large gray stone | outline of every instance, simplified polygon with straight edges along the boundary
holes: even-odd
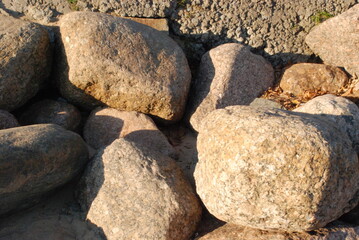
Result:
[[[90,163],[84,173],[79,189],[78,199],[83,209],[87,211],[87,219],[103,229],[108,240],[129,239],[168,240],[188,240],[195,230],[201,216],[201,207],[197,198],[189,183],[184,179],[184,175],[173,160],[155,151],[138,148],[135,144],[119,138],[97,155]]]
[[[240,44],[233,43],[222,45],[211,50],[202,57],[198,75],[194,84],[194,89],[192,95],[192,100],[189,105],[189,109],[190,122],[193,128],[197,130],[204,117],[213,110],[232,105],[248,105],[264,91],[272,85],[274,78],[274,74],[272,66],[262,57],[251,53],[248,48]]]
[[[295,109],[294,112],[299,112],[313,114],[317,115],[326,119],[336,125],[339,129],[344,131],[348,135],[351,140],[353,144],[353,148],[359,153],[359,109],[356,104],[346,98],[340,97],[334,95],[328,94],[321,96],[317,97],[309,101],[302,106]]]
[[[186,103],[191,77],[189,67],[184,54],[178,45],[170,38],[163,33],[146,26],[127,19],[120,18],[98,13],[77,12],[65,15],[60,21],[61,49],[57,63],[57,78],[59,87],[63,96],[74,103],[91,109],[96,106],[105,104],[110,107],[125,111],[134,111],[151,114],[166,120],[177,121],[182,117]]]
[[[40,25],[16,19],[8,16],[0,15],[0,64],[0,108],[6,110],[13,110],[19,107],[36,94],[44,80],[48,77],[51,69],[51,55],[49,37],[48,33]]]
[[[312,29],[307,36],[305,40],[314,53],[320,56],[325,63],[330,65],[344,67],[350,74],[359,76],[359,33],[358,27],[359,23],[359,4],[357,4],[343,13],[326,21]]]
[[[34,125],[0,130],[0,214],[31,206],[37,202],[41,196],[71,180],[74,176],[80,172],[88,159],[88,151],[85,143],[80,136],[72,132],[68,131],[57,125],[47,124]]]
[[[3,129],[11,128],[20,126],[16,118],[12,114],[7,111],[3,110],[0,110],[0,130]]]
[[[199,156],[199,160],[196,166],[195,173],[197,192],[208,210],[218,219],[231,223],[262,229],[281,229],[289,231],[307,231],[322,227],[355,207],[358,201],[359,179],[358,158],[351,141],[347,135],[330,122],[310,114],[296,113],[278,109],[266,110],[244,106],[233,106],[213,111],[205,118],[199,132],[197,145]]]

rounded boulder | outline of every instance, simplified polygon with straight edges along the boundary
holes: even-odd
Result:
[[[1,38],[0,45],[0,109],[11,111],[23,105],[37,93],[44,81],[50,75],[52,54],[50,46],[49,34],[40,25],[6,16],[0,14],[0,34]]]
[[[216,217],[229,223],[263,229],[280,229],[290,231],[309,231],[326,225],[354,207],[358,201],[359,179],[358,158],[347,135],[330,122],[309,114],[297,113],[276,109],[267,110],[242,106],[234,106],[214,111],[204,119],[199,132],[197,145],[199,156],[199,160],[195,170],[195,176],[197,192],[208,210]]]
[[[34,125],[0,130],[0,214],[23,208],[29,207],[38,202],[43,195],[66,183],[81,171],[88,159],[88,151],[85,143],[80,136],[57,125],[49,124]]]
[[[77,130],[81,122],[81,114],[79,110],[74,106],[70,104],[65,102],[48,99],[43,100],[35,103],[28,107],[21,115],[19,121],[24,125],[38,124],[47,123],[51,123],[56,124],[68,130]]]
[[[187,60],[181,48],[170,38],[165,34],[147,26],[130,20],[99,13],[85,12],[76,12],[65,15],[60,22],[60,49],[57,61],[57,67],[56,78],[62,95],[71,102],[90,109],[100,105],[104,105],[124,111],[135,111],[153,115],[165,120],[174,121],[180,120],[183,114],[191,80],[191,75]]]
[[[108,240],[127,239],[188,240],[194,232],[201,217],[201,206],[189,183],[185,179],[181,170],[171,158],[146,148],[140,148],[134,144],[123,139],[118,139],[98,154],[89,164],[80,182],[78,197],[80,204],[87,213],[87,219],[102,228]]]
[[[195,80],[192,94],[189,106],[189,116],[191,126],[197,131],[204,117],[213,110],[222,108],[233,105],[249,105],[252,101],[266,90],[273,84],[274,78],[274,73],[273,68],[270,63],[265,60],[262,56],[256,55],[250,52],[249,48],[241,44],[235,43],[224,44],[212,49],[202,56],[197,78]]]
[[[313,114],[319,117],[324,118],[336,125],[339,129],[347,133],[353,144],[354,149],[359,153],[359,109],[357,105],[351,101],[343,97],[339,97],[331,94],[327,94],[322,96],[319,96],[309,101],[302,106],[298,107],[293,111],[298,112]]]
[[[14,115],[13,115],[7,111],[3,110],[0,110],[0,130],[3,129],[11,128],[20,126],[17,120]]]

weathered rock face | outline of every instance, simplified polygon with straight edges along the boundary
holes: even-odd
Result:
[[[195,176],[197,192],[209,211],[216,217],[226,222],[263,229],[281,229],[289,231],[299,231],[315,229],[326,225],[354,207],[358,201],[359,178],[358,161],[357,155],[348,136],[334,125],[327,121],[309,114],[288,112],[283,110],[264,110],[243,106],[234,106],[214,111],[205,118],[199,132],[197,145],[199,156],[199,160],[195,170]]]
[[[359,238],[359,228],[348,225],[345,225],[339,222],[335,222],[329,227],[319,229],[310,233],[303,232],[297,233],[278,232],[270,231],[266,231],[245,227],[240,226],[232,224],[227,224],[209,233],[202,237],[198,238],[198,240],[242,240],[246,239],[267,240],[331,240],[353,240]]]
[[[6,110],[13,110],[19,107],[36,94],[42,83],[49,75],[51,63],[51,53],[49,43],[49,37],[47,32],[37,24],[28,22],[5,16],[0,15],[0,34],[1,38],[0,45],[0,108]]]
[[[134,144],[122,139],[118,139],[96,156],[88,166],[81,181],[79,192],[79,201],[83,208],[88,211],[87,219],[103,229],[108,240],[117,239],[158,239],[175,240],[180,239],[187,240],[193,233],[200,219],[201,209],[199,202],[189,184],[184,178],[183,174],[173,160],[157,152],[138,148]]]
[[[58,85],[63,96],[72,102],[88,108],[93,108],[98,105],[105,104],[110,107],[126,111],[134,111],[151,114],[166,120],[176,121],[182,117],[188,93],[191,77],[187,61],[180,47],[169,37],[147,26],[125,19],[97,13],[81,12],[64,15],[60,22],[61,41],[63,45],[57,65]]]
[[[9,128],[18,127],[19,125],[19,124],[16,118],[10,113],[4,110],[0,110],[0,130]]]
[[[166,138],[158,129],[152,119],[144,114],[135,112],[127,112],[109,108],[100,109],[100,108],[93,111],[87,121],[84,128],[84,138],[87,143],[94,148],[98,149],[108,145],[118,138],[125,138],[125,139],[143,147],[149,147],[169,156],[176,156],[175,151]]]
[[[50,240],[72,240],[76,239],[91,240],[106,240],[98,232],[97,234],[96,228],[89,223],[84,222],[79,219],[70,216],[64,215],[51,215],[39,217],[32,221],[23,221],[13,222],[5,226],[1,226],[0,233],[0,240]]]
[[[339,91],[348,82],[348,78],[346,74],[339,68],[327,65],[321,64],[303,63],[299,63],[294,65],[287,69],[285,71],[281,79],[280,86],[283,90],[283,91],[291,93],[297,96],[303,96],[307,92],[315,92],[319,91],[331,93],[335,93]]]
[[[0,182],[0,214],[14,210],[30,206],[37,202],[42,195],[62,185],[67,182],[77,174],[88,160],[88,154],[85,142],[75,133],[65,130],[59,126],[50,124],[36,125],[0,130],[0,173],[1,177]]]
[[[65,102],[57,101],[49,99],[46,99],[41,101],[37,102],[32,105],[21,114],[20,118],[20,122],[25,125],[37,124],[46,123],[51,123],[59,125],[68,130],[73,130],[77,129],[81,121],[81,114],[77,108],[72,105]]]
[[[358,29],[359,19],[359,4],[357,4],[345,12],[335,17],[334,17],[315,27],[310,31],[305,40],[308,45],[313,51],[315,53],[320,56],[323,61],[327,64],[343,67],[351,74],[355,74],[359,77],[359,47],[358,43],[359,39]]]
[[[195,82],[192,101],[189,105],[190,109],[190,122],[193,128],[197,130],[204,117],[213,110],[232,105],[248,105],[265,90],[272,85],[274,78],[273,68],[265,59],[260,56],[252,54],[244,45],[233,43],[222,45],[211,50],[202,57],[200,66],[198,76]]]
[[[298,112],[314,114],[318,115],[334,123],[339,129],[344,131],[348,135],[351,140],[353,144],[353,148],[359,153],[359,108],[352,102],[342,97],[339,97],[329,94],[317,97],[309,101],[302,106],[294,110],[294,111]]]

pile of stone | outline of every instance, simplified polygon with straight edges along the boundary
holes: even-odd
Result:
[[[252,53],[247,46],[237,43],[225,44],[212,49],[203,55],[198,73],[192,81],[190,68],[182,49],[166,34],[131,20],[94,12],[75,12],[62,16],[52,45],[48,31],[38,24],[0,15],[0,174],[0,239],[162,239],[167,240],[216,239],[359,239],[357,226],[336,220],[356,207],[359,201],[359,108],[350,100],[333,95],[348,84],[350,76],[358,75],[358,46],[359,4],[346,12],[314,28],[307,37],[307,44],[321,56],[326,64],[299,64],[287,69],[280,84],[284,91],[298,96],[310,90],[332,93],[315,98],[294,111],[283,110],[270,100],[257,100],[263,92],[274,84],[274,71],[272,65],[261,56]],[[71,182],[76,202],[55,214],[30,214],[28,209],[44,202],[66,184]],[[213,215],[227,224],[213,232],[197,236],[203,206]],[[192,130],[176,131],[174,125],[188,123]],[[26,216],[17,219],[16,214]]]

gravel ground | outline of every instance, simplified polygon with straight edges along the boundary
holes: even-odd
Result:
[[[236,42],[243,43],[250,46],[254,52],[262,55],[268,59],[274,65],[285,64],[293,62],[307,62],[312,52],[304,43],[304,38],[313,26],[318,23],[320,16],[324,17],[331,15],[335,16],[341,13],[357,3],[359,0],[319,0],[315,1],[307,0],[300,1],[284,0],[272,1],[274,0],[236,0],[232,1],[224,0],[193,0],[186,4],[185,7],[179,9],[171,15],[171,28],[174,34],[189,42],[187,47],[194,52],[203,50],[207,50],[226,42]]]
[[[184,49],[189,59],[193,64],[197,64],[202,54],[212,48],[221,44],[229,42],[239,42],[250,46],[253,52],[263,55],[275,66],[282,66],[290,63],[311,61],[312,51],[304,44],[304,39],[311,28],[320,22],[320,18],[338,15],[359,2],[359,0],[319,0],[315,1],[309,0],[296,1],[288,0],[169,0],[43,0],[36,1],[31,0],[0,0],[0,8],[15,16],[28,16],[32,19],[42,22],[56,21],[58,16],[73,10],[106,12],[120,16],[141,17],[165,17],[169,20],[171,33]]]

